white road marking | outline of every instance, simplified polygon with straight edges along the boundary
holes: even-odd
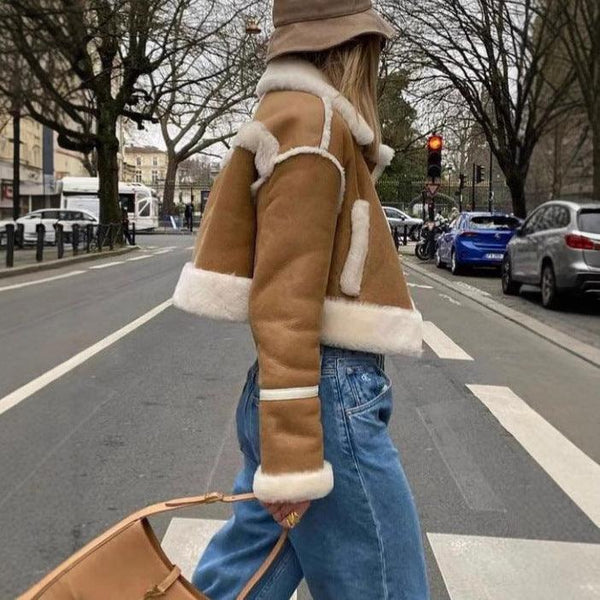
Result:
[[[172,299],[168,299],[136,319],[60,364],[4,397],[0,399],[0,415],[7,411],[65,374],[77,367],[153,318],[172,305]]]
[[[168,253],[173,251],[175,249],[173,248],[166,248],[161,250],[153,252],[153,255],[159,255]]]
[[[415,283],[407,283],[408,288],[409,287],[412,287],[420,289],[433,289],[433,286],[417,284]]]
[[[471,361],[474,359],[464,351],[433,323],[426,320],[423,324],[423,340],[434,352],[440,358],[454,360],[467,360]]]
[[[87,272],[84,270],[79,270],[75,271],[72,271],[68,273],[27,282],[0,287],[0,292],[25,287],[62,279],[70,277],[81,274]]]
[[[456,286],[457,286],[476,294],[486,296],[490,298],[491,294],[487,292],[462,281],[457,281],[455,282]]]
[[[586,600],[597,599],[600,594],[600,545],[552,541],[427,533],[428,538],[439,566],[451,600]]]
[[[150,254],[145,254],[147,255],[142,255],[126,259],[128,261],[135,261],[144,259],[152,257],[152,255]]]
[[[439,294],[439,297],[446,300],[455,305],[459,306],[463,305],[461,303],[450,296],[446,294]]]
[[[600,528],[600,466],[558,431],[509,388],[501,386],[467,385],[468,389],[488,408],[500,423],[523,447],[557,484],[590,519],[596,526]]]
[[[213,536],[223,525],[226,521],[219,520],[175,517],[171,520],[161,544],[170,560],[181,568],[183,576],[190,580],[199,559]],[[290,600],[297,600],[297,593],[295,593]]]
[[[195,245],[191,245],[193,246],[189,246],[184,249],[188,250],[193,250],[195,247]]]
[[[126,261],[120,260],[122,261],[115,261],[98,265],[96,265],[88,267],[90,269],[101,269],[124,263]]]

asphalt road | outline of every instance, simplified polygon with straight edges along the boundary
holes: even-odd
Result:
[[[228,491],[240,461],[233,425],[234,410],[254,351],[247,325],[212,322],[180,312],[167,304],[193,240],[190,236],[140,236],[141,251],[123,257],[3,280],[0,284],[0,435],[3,450],[0,466],[0,600],[13,598],[78,548],[126,514],[155,501],[218,489]],[[600,369],[424,276],[408,272],[414,298],[426,321],[426,347],[422,359],[387,357],[386,368],[393,382],[395,409],[390,428],[413,489],[422,522],[433,600],[566,600],[600,598]],[[228,517],[228,508],[215,505],[153,520],[177,562],[193,561],[194,529]],[[570,330],[597,331],[599,316],[571,314]],[[302,600],[310,597],[304,585],[297,596]]]

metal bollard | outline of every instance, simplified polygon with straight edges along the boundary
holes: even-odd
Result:
[[[93,225],[89,223],[86,227],[86,253],[90,252],[91,241],[93,236]]]
[[[405,223],[404,227],[403,236],[403,245],[405,246],[407,245],[407,241],[408,227]]]
[[[64,255],[64,226],[59,223],[55,225],[55,231],[57,250],[57,255],[58,259],[62,259]]]
[[[112,250],[114,249],[114,234],[116,231],[116,225],[112,224],[108,224],[109,230],[109,249]]]
[[[6,261],[6,267],[14,267],[14,255],[15,235],[15,231],[14,224],[11,223],[6,225],[7,246]]]
[[[398,250],[399,246],[399,236],[398,227],[396,226],[394,226],[392,232],[394,243],[396,250]]]
[[[136,244],[135,237],[136,239],[136,226],[135,222],[132,223],[131,236],[131,244],[134,245]]]
[[[22,223],[17,223],[17,226],[15,238],[15,245],[21,249],[25,248],[24,247],[24,224]]]
[[[37,236],[36,243],[36,261],[40,263],[43,259],[43,250],[45,234],[45,225],[39,222],[36,226],[36,232]]]
[[[78,254],[79,244],[79,234],[80,236],[79,228],[79,224],[75,223],[72,227],[72,234],[71,238],[72,242],[73,255],[77,255]]]
[[[97,231],[97,248],[99,252],[102,252],[104,237],[104,228],[105,226],[101,224],[98,224]]]

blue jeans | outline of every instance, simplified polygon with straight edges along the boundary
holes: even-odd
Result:
[[[255,600],[288,600],[304,576],[314,600],[427,600],[429,596],[420,526],[412,495],[396,450],[389,436],[387,427],[392,411],[392,396],[389,379],[383,370],[383,359],[381,355],[322,346],[321,378],[319,390],[322,406],[325,458],[332,463],[334,474],[334,489],[327,497],[313,502],[298,526],[292,530],[282,553],[250,595]],[[234,504],[234,515],[214,537],[197,565],[192,582],[212,600],[234,600],[243,587],[272,549],[281,531],[280,527],[257,501]],[[259,449],[257,363],[249,371],[237,411],[237,423],[239,443],[244,456],[244,466],[235,481],[234,493],[252,491],[253,474],[260,462]]]

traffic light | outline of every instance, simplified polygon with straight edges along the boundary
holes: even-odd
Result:
[[[428,160],[427,167],[427,176],[433,180],[441,178],[442,168],[442,158],[443,140],[441,136],[437,135],[431,135],[427,141]]]
[[[475,179],[476,183],[481,183],[484,179],[484,167],[481,165],[476,165],[476,175]]]

